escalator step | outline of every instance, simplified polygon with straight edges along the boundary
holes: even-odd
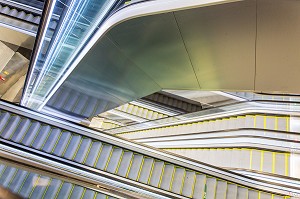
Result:
[[[18,128],[14,131],[16,132],[11,132],[13,133],[11,137],[12,140],[16,142],[19,142],[24,136],[27,131],[28,131],[31,124],[31,121],[28,119],[23,119],[20,124]]]
[[[22,141],[21,142],[25,145],[29,146],[34,139],[36,135],[40,129],[41,126],[40,123],[36,122],[34,122],[29,128]]]
[[[15,178],[12,181],[9,187],[11,191],[15,193],[18,192],[18,191],[21,187],[26,178],[29,174],[27,171],[22,170],[18,170],[18,173],[17,173]]]
[[[82,196],[84,191],[84,188],[80,186],[76,185],[75,185],[71,194],[69,198],[74,199],[81,199]]]
[[[55,145],[56,142],[59,137],[61,130],[59,129],[52,129],[52,132],[51,130],[50,134],[47,139],[42,148],[43,151],[50,153]]]
[[[63,108],[63,109],[71,112],[75,107],[76,106],[79,99],[79,95],[80,96],[78,92],[74,93],[72,93],[69,98],[67,102]]]
[[[64,182],[60,188],[56,198],[62,199],[66,199],[70,198],[69,196],[72,190],[73,186],[71,183],[65,182]]]
[[[127,151],[126,150],[123,154],[122,159],[118,168],[117,174],[123,177],[125,177],[129,169],[133,156],[133,152]]]
[[[74,134],[73,133],[71,140],[70,140],[66,150],[65,151],[63,155],[63,157],[68,158],[66,159],[71,159],[76,155],[77,149],[81,141],[81,139],[82,137],[78,135]]]
[[[38,175],[36,174],[30,173],[25,180],[23,186],[22,186],[20,191],[20,195],[25,198],[29,198],[28,197],[31,192],[31,190],[32,190],[36,180],[38,179]]]
[[[10,119],[10,114],[6,112],[1,112],[0,121],[0,133],[2,133],[2,132],[5,128]]]
[[[159,185],[162,173],[163,173],[164,167],[164,162],[160,161],[156,161],[155,160],[154,165],[150,181],[150,185],[157,187]]]
[[[129,178],[133,180],[137,180],[139,174],[143,161],[143,156],[138,154],[134,154],[130,168],[128,175],[128,179]]]
[[[71,138],[71,133],[66,131],[65,131],[63,132],[62,132],[60,137],[55,146],[53,147],[55,147],[53,151],[53,155],[54,154],[58,156],[61,156],[63,153],[68,143],[70,138]]]
[[[37,149],[41,148],[47,137],[51,129],[51,127],[47,125],[48,126],[42,126],[39,132],[35,138],[35,139],[32,144],[32,148],[33,147]]]
[[[246,188],[240,187],[238,185],[237,190],[237,199],[243,199],[248,198],[248,190]]]
[[[235,199],[237,198],[237,185],[229,183],[227,189],[227,191],[226,198],[230,199],[228,198],[232,199],[230,198]]]
[[[263,192],[260,192],[260,199],[273,199],[272,196],[272,194]]]
[[[112,145],[103,145],[101,153],[96,164],[96,168],[102,170],[104,169],[109,159],[110,155],[110,154],[112,151]]]
[[[30,198],[42,198],[43,195],[49,182],[50,182],[50,178],[46,177],[40,177],[38,183],[39,184],[36,184],[35,188],[31,194],[30,193]]]
[[[58,109],[62,108],[63,107],[65,103],[68,98],[68,95],[69,97],[71,91],[69,89],[65,89],[67,90],[64,90],[57,100],[54,102],[53,106]]]
[[[193,198],[197,199],[201,199],[203,198],[205,193],[204,194],[205,189],[206,179],[206,175],[198,174],[196,176],[196,180],[194,188]]]
[[[227,182],[218,180],[217,182],[216,193],[216,199],[222,199],[226,198],[227,186]]]
[[[60,187],[62,182],[61,181],[56,179],[52,179],[50,185],[47,186],[46,191],[44,194],[44,197],[42,198],[47,199],[51,199],[55,198],[56,195]]]
[[[107,199],[108,197],[106,195],[99,193],[98,192],[95,198],[96,199]]]
[[[195,180],[196,175],[195,172],[191,171],[186,171],[186,173],[184,181],[184,185],[182,191],[182,193],[184,196],[191,197],[193,193],[193,190],[195,182],[196,178]]]
[[[207,187],[206,190],[206,198],[209,199],[215,199],[216,194],[217,182],[216,178],[212,178],[208,177],[206,183]]]
[[[110,172],[111,173],[115,173],[117,169],[118,165],[120,161],[120,159],[123,153],[123,150],[120,148],[113,148],[113,151],[109,162],[107,166],[106,171]]]
[[[248,195],[248,199],[258,199],[259,197],[259,192],[254,190],[249,190]]]
[[[5,171],[4,171],[2,176],[0,180],[0,185],[4,186],[2,187],[6,187],[10,184],[9,183],[17,171],[17,169],[12,167],[7,167]]]
[[[94,198],[95,194],[95,192],[91,190],[87,189],[85,190],[87,191],[85,191],[83,196],[82,199],[89,199]]]
[[[83,110],[82,115],[85,116],[89,117],[93,112],[94,111],[94,107],[96,107],[98,102],[96,98],[90,98],[87,102],[84,109]]]
[[[107,111],[109,109],[108,104],[108,102],[106,101],[101,101],[100,104],[99,102],[97,107],[95,107],[95,109],[92,115],[103,112]]]
[[[100,142],[94,142],[93,141],[92,146],[87,157],[85,161],[85,164],[89,166],[94,166],[95,163],[97,159],[98,155],[98,153],[100,153],[102,147],[102,143]]]
[[[92,143],[92,140],[89,138],[83,138],[80,146],[74,159],[77,162],[82,163],[87,155],[89,148]]]
[[[174,173],[174,177],[173,179],[171,191],[178,194],[181,194],[184,182],[185,176],[185,169],[183,168],[176,167]]]
[[[14,131],[15,133],[16,127],[17,129],[20,123],[21,119],[19,116],[12,116],[11,118],[4,129],[3,129],[1,133],[1,137],[6,138],[4,139],[8,139],[11,135]]]
[[[144,158],[144,161],[143,166],[141,170],[140,176],[138,180],[140,182],[147,184],[149,182],[149,178],[151,173],[151,171],[154,165],[154,159],[152,158]]]
[[[164,168],[164,170],[161,183],[160,185],[160,189],[161,188],[165,190],[170,190],[170,188],[173,178],[174,173],[173,175],[173,173],[175,168],[174,165],[166,164]]]
[[[85,94],[84,96],[80,96],[79,100],[74,110],[75,110],[74,113],[78,114],[82,114],[81,113],[83,110],[88,100],[88,98]]]

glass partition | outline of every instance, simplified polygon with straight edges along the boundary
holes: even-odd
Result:
[[[114,7],[116,7],[122,1],[114,0],[56,0],[50,3],[49,16],[45,22],[45,31],[41,33],[41,45],[36,50],[37,58],[31,62],[32,69],[25,88],[22,104],[33,109],[38,109],[42,106],[49,94],[60,79],[65,75],[77,54],[84,48],[84,46],[91,36],[99,27],[101,23]],[[53,20],[57,20],[57,25],[53,30],[53,27],[49,26],[49,21]]]

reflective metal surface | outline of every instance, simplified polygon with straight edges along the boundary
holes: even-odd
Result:
[[[258,17],[257,26],[257,60],[255,90],[267,92],[272,92],[299,93],[300,78],[299,77],[300,69],[299,65],[300,65],[299,55],[300,45],[299,35],[300,31],[300,20],[299,22],[300,14],[300,2],[296,0],[260,0],[257,5],[258,7],[257,13]]]
[[[90,93],[98,93],[105,96],[119,99],[120,103],[115,106],[117,106],[165,88],[190,89],[200,89],[200,87],[184,42],[179,27],[177,20],[173,12],[169,13],[138,18],[133,19],[120,24],[113,28],[95,44],[87,54],[82,59],[74,70],[66,80],[63,86],[67,86],[73,85],[79,89],[85,88],[83,92]],[[200,7],[206,3],[202,2],[199,6]],[[206,7],[201,9],[208,9],[211,7]]]

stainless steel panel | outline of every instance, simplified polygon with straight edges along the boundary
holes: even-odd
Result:
[[[78,88],[80,88],[84,91],[93,93],[93,91],[101,91],[117,98],[124,103],[146,95],[161,89],[151,78],[135,65],[136,64],[131,57],[127,57],[117,44],[105,35],[91,50],[83,59],[71,74],[66,81]],[[143,51],[140,48],[139,51]]]
[[[119,46],[128,57],[130,57],[137,66],[147,73],[161,88],[192,89],[200,89],[183,42],[175,19],[173,13],[162,14],[142,17],[125,22],[117,26],[110,31],[110,36]]]
[[[256,3],[252,0],[243,1],[220,5],[213,6],[175,12],[176,17],[188,51],[202,89],[237,90],[253,90],[255,69],[255,51]]]
[[[300,47],[300,42],[299,38],[300,30],[300,2],[297,0],[258,0],[257,37],[257,64],[256,73],[257,71],[255,89],[258,91],[272,92],[274,91],[292,93],[299,93],[300,77],[299,79],[300,67],[300,61],[299,57]]]

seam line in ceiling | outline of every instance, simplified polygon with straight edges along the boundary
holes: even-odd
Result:
[[[184,41],[182,33],[180,28],[176,17],[174,12],[172,12],[173,16],[175,20],[176,24],[177,27],[182,41],[186,52],[190,63],[191,65],[195,76],[200,90],[201,88],[200,83],[198,79],[197,75],[195,71],[194,66],[192,62],[191,57],[188,51],[185,41]]]

